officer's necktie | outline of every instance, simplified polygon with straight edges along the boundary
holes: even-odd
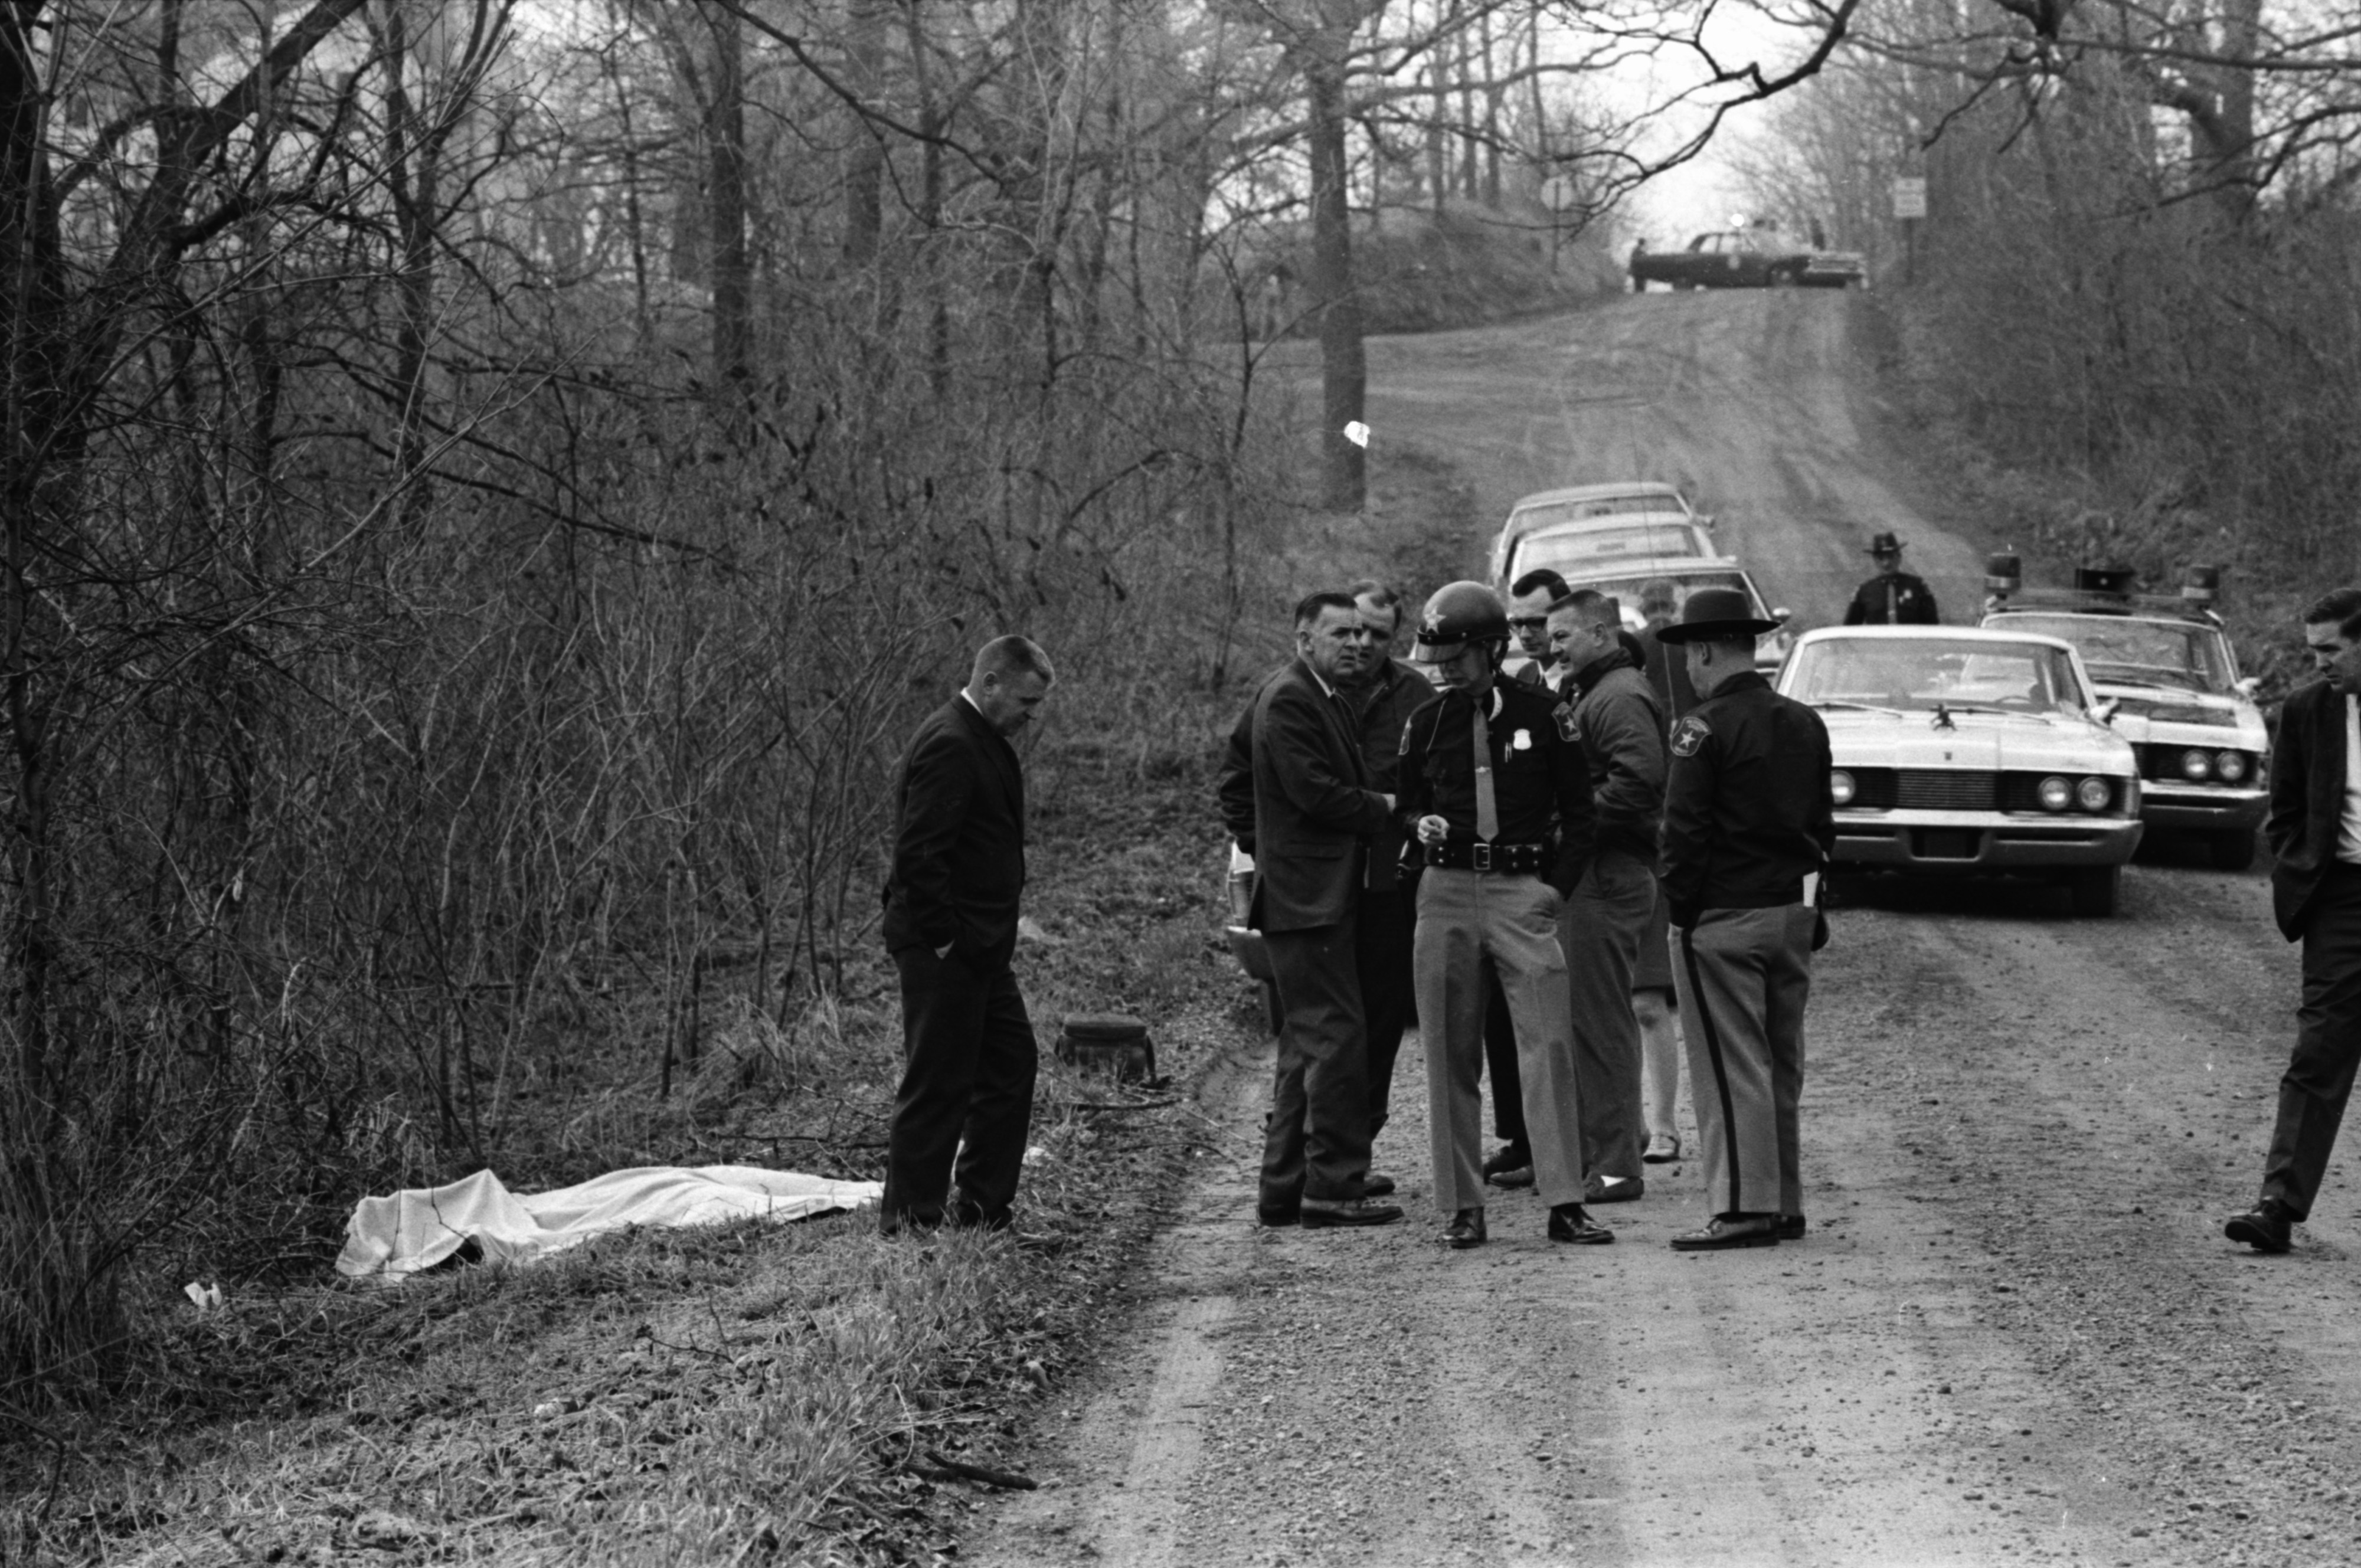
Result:
[[[1472,709],[1471,729],[1474,751],[1477,838],[1488,843],[1493,841],[1499,834],[1499,817],[1488,722],[1484,711],[1486,698],[1477,698]]]

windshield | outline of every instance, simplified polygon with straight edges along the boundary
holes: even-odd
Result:
[[[1949,708],[1993,707],[2009,711],[2081,713],[2087,702],[2068,652],[2056,647],[1950,639],[1830,638],[1797,648],[1784,688],[1787,695],[1804,702],[1929,711],[1940,705]]]
[[[1593,528],[1526,539],[1515,549],[1511,579],[1541,566],[1565,572],[1618,557],[1635,558],[1696,557],[1703,555],[1695,529],[1685,523],[1666,522],[1651,526]]]
[[[1675,494],[1655,491],[1562,499],[1520,506],[1513,512],[1509,523],[1512,532],[1525,532],[1563,523],[1615,517],[1664,514],[1686,522],[1687,510]]]
[[[2224,638],[2219,630],[2207,626],[2109,617],[2010,615],[2008,627],[2053,636],[2074,644],[2094,681],[2167,686],[2176,689],[2227,694],[2233,689],[2235,675]]]
[[[1690,594],[1699,587],[1737,588],[1746,595],[1753,616],[1769,620],[1769,612],[1752,581],[1741,569],[1636,575],[1607,575],[1596,570],[1565,573],[1571,588],[1594,590],[1618,600],[1625,626],[1637,633],[1648,624],[1642,607],[1653,601],[1670,603],[1664,619],[1676,619]]]

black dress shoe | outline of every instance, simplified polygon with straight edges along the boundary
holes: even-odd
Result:
[[[1299,1224],[1304,1229],[1379,1226],[1403,1218],[1403,1211],[1396,1205],[1369,1201],[1366,1200],[1336,1201],[1306,1199],[1300,1209]]]
[[[1807,1228],[1806,1216],[1800,1213],[1777,1215],[1773,1228],[1775,1236],[1781,1241],[1800,1241],[1806,1236]]]
[[[1484,1160],[1480,1168],[1482,1176],[1488,1179],[1503,1172],[1532,1168],[1532,1153],[1527,1145],[1511,1143],[1504,1146]]]
[[[1389,1176],[1372,1173],[1365,1180],[1363,1186],[1363,1198],[1380,1198],[1389,1196],[1397,1192],[1396,1179]]]
[[[1484,1209],[1480,1208],[1459,1209],[1444,1233],[1446,1245],[1455,1250],[1466,1250],[1487,1243],[1488,1236]]]
[[[2224,1225],[2224,1234],[2229,1239],[2245,1244],[2264,1254],[2282,1254],[2290,1250],[2292,1220],[2278,1200],[2267,1199],[2258,1202],[2253,1210],[2232,1218]]]
[[[1273,1209],[1258,1206],[1257,1212],[1257,1224],[1261,1227],[1273,1228],[1293,1227],[1299,1223],[1300,1211],[1296,1209]]]
[[[1588,1203],[1609,1203],[1637,1201],[1644,1195],[1645,1188],[1644,1178],[1609,1178],[1595,1172],[1587,1179],[1584,1202]]]
[[[1548,1221],[1547,1234],[1550,1241],[1580,1245],[1607,1245],[1615,1242],[1614,1233],[1591,1220],[1580,1203],[1554,1205]]]
[[[1670,1243],[1672,1249],[1685,1251],[1708,1251],[1776,1245],[1780,1238],[1777,1230],[1777,1215],[1754,1215],[1732,1218],[1716,1218],[1700,1229],[1675,1236]]]

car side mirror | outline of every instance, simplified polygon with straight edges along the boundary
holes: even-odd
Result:
[[[1792,618],[1793,611],[1787,607],[1774,607],[1771,611],[1771,618],[1784,627]]]
[[[2234,690],[2242,696],[2251,699],[2259,688],[2259,676],[2246,676],[2234,683]]]
[[[2093,720],[2102,725],[2111,725],[2121,705],[2119,698],[2108,697],[2100,700],[2091,710]]]

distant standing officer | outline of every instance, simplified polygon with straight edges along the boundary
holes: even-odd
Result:
[[[1652,927],[1658,897],[1656,869],[1666,772],[1666,736],[1662,711],[1637,658],[1624,644],[1616,601],[1587,588],[1559,601],[1549,615],[1550,641],[1565,673],[1559,693],[1571,711],[1572,730],[1588,758],[1597,822],[1597,850],[1560,917],[1560,936],[1568,966],[1588,1202],[1635,1201],[1644,1193],[1642,1165],[1645,1133],[1642,1041],[1633,996],[1641,943]]]
[[[1805,899],[1805,879],[1820,872],[1833,841],[1829,743],[1825,726],[1811,708],[1774,693],[1754,665],[1756,637],[1776,624],[1754,618],[1741,590],[1715,588],[1693,591],[1664,641],[1682,647],[1700,704],[1675,726],[1664,833],[1664,884],[1681,949],[1676,961],[1711,1222],[1671,1242],[1680,1251],[1767,1245],[1804,1234],[1797,1117],[1804,1070],[1804,1024],[1817,913]]]
[[[1874,533],[1867,549],[1880,574],[1859,587],[1845,616],[1845,625],[1938,624],[1939,616],[1934,596],[1923,579],[1901,570],[1903,544],[1893,532]]]
[[[966,688],[921,724],[904,758],[896,795],[898,818],[882,932],[899,974],[906,1061],[892,1115],[880,1225],[884,1234],[954,1223],[1000,1230],[1008,1226],[1028,1129],[1038,1054],[1030,1021],[1011,966],[1026,872],[1023,770],[1009,740],[1031,721],[1055,680],[1051,663],[1039,646],[1022,637],[1004,635],[977,652]]]
[[[1376,1225],[1401,1219],[1400,1208],[1367,1201],[1365,1190],[1370,1146],[1366,1017],[1358,974],[1356,938],[1371,842],[1387,828],[1394,797],[1368,787],[1356,716],[1345,692],[1369,657],[1374,638],[1351,597],[1334,591],[1310,594],[1296,607],[1296,661],[1264,685],[1257,697],[1251,738],[1256,873],[1250,923],[1262,933],[1270,956],[1283,1021],[1257,1205],[1262,1223],[1310,1227]]]
[[[2354,761],[2361,747],[2361,588],[2345,587],[2324,596],[2303,613],[2305,640],[2323,681],[2294,693],[2283,705],[2271,768],[2270,806],[2265,827],[2276,861],[2272,873],[2275,915],[2286,938],[2302,943],[2298,1037],[2280,1081],[2276,1123],[2265,1164],[2260,1196],[2254,1209],[2227,1222],[2225,1235],[2268,1254],[2290,1250],[2291,1225],[2304,1221],[2312,1209],[2361,1063],[2361,768]]]
[[[1486,1242],[1478,1079],[1484,1025],[1486,958],[1498,975],[1513,1021],[1524,1114],[1539,1196],[1550,1206],[1549,1238],[1568,1243],[1611,1243],[1614,1233],[1594,1223],[1582,1208],[1585,1188],[1567,980],[1556,924],[1565,896],[1580,881],[1594,850],[1589,765],[1572,732],[1572,715],[1547,692],[1499,678],[1509,633],[1505,607],[1488,587],[1465,581],[1439,589],[1425,605],[1412,657],[1437,669],[1439,694],[1411,716],[1401,740],[1400,815],[1423,856],[1414,948],[1415,985],[1428,1067],[1430,1134],[1437,1201],[1449,1220],[1444,1239],[1456,1249]]]

